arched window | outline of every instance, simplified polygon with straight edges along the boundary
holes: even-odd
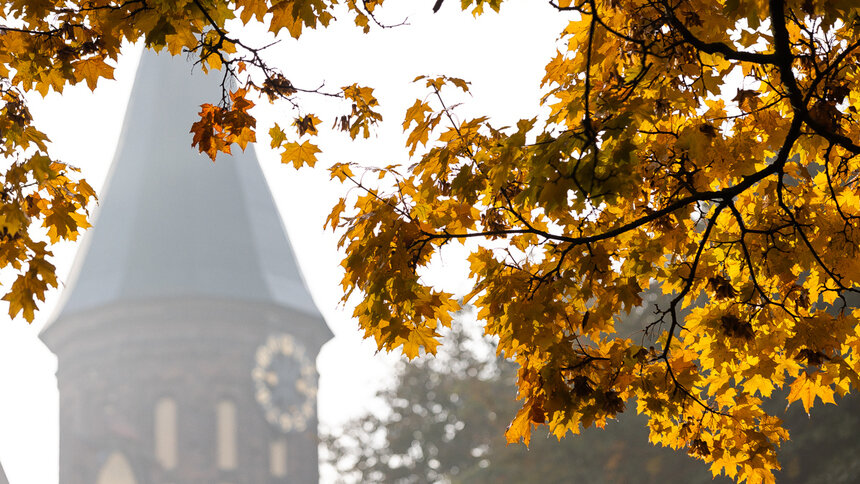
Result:
[[[107,459],[101,469],[96,480],[96,484],[138,484],[128,461],[122,453],[115,451]]]
[[[172,398],[164,397],[157,401],[155,407],[154,419],[155,455],[156,459],[164,469],[172,469],[176,467],[177,463],[177,407],[175,402]]]
[[[217,405],[216,411],[217,417],[217,460],[218,468],[224,470],[231,470],[237,468],[237,420],[235,404],[231,401],[227,400],[221,400]]]
[[[287,444],[285,439],[278,439],[270,442],[270,474],[274,477],[285,477],[287,474]]]

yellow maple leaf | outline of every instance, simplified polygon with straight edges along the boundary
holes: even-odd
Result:
[[[790,392],[787,400],[789,404],[800,399],[807,414],[814,404],[816,398],[820,398],[823,403],[835,403],[834,396],[834,391],[829,384],[822,384],[820,372],[811,379],[807,373],[803,373],[790,384]]]
[[[289,142],[284,145],[281,155],[281,160],[283,164],[292,163],[295,168],[300,168],[306,164],[312,168],[317,160],[316,156],[321,150],[315,145],[307,141],[300,144],[295,142]]]
[[[273,127],[269,129],[269,134],[271,141],[270,146],[273,148],[277,148],[281,146],[286,139],[286,135],[276,122]]]
[[[519,411],[505,432],[505,436],[508,444],[517,443],[521,441],[527,446],[529,445],[531,434],[531,429],[530,408],[524,407],[519,410]]]

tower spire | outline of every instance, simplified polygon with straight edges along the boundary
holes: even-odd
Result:
[[[55,320],[90,308],[126,302],[181,297],[213,297],[268,302],[300,311],[312,317],[320,317],[304,284],[274,202],[251,147],[230,157],[221,155],[215,164],[190,146],[189,128],[196,118],[200,103],[220,98],[220,75],[207,76],[184,60],[145,50],[137,74],[113,164],[106,183],[95,225],[77,256],[68,287]]]

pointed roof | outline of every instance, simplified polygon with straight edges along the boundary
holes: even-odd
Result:
[[[144,51],[131,94],[115,158],[102,193],[93,228],[87,233],[75,261],[64,295],[52,321],[87,310],[118,303],[185,297],[232,299],[273,303],[322,319],[305,286],[275,204],[251,146],[244,153],[234,146],[234,156],[220,156],[215,164],[191,146],[190,126],[197,118],[201,103],[220,99],[220,75],[206,76],[184,58]]]

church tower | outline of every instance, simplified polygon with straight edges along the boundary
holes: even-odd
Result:
[[[304,285],[280,218],[252,148],[211,162],[191,147],[188,131],[202,103],[220,98],[220,75],[206,76],[184,59],[146,51],[142,56],[114,160],[95,219],[95,227],[85,236],[58,311],[40,337],[58,357],[57,375],[60,397],[60,484],[241,484],[310,483],[318,481],[315,359],[321,346],[332,336]]]

